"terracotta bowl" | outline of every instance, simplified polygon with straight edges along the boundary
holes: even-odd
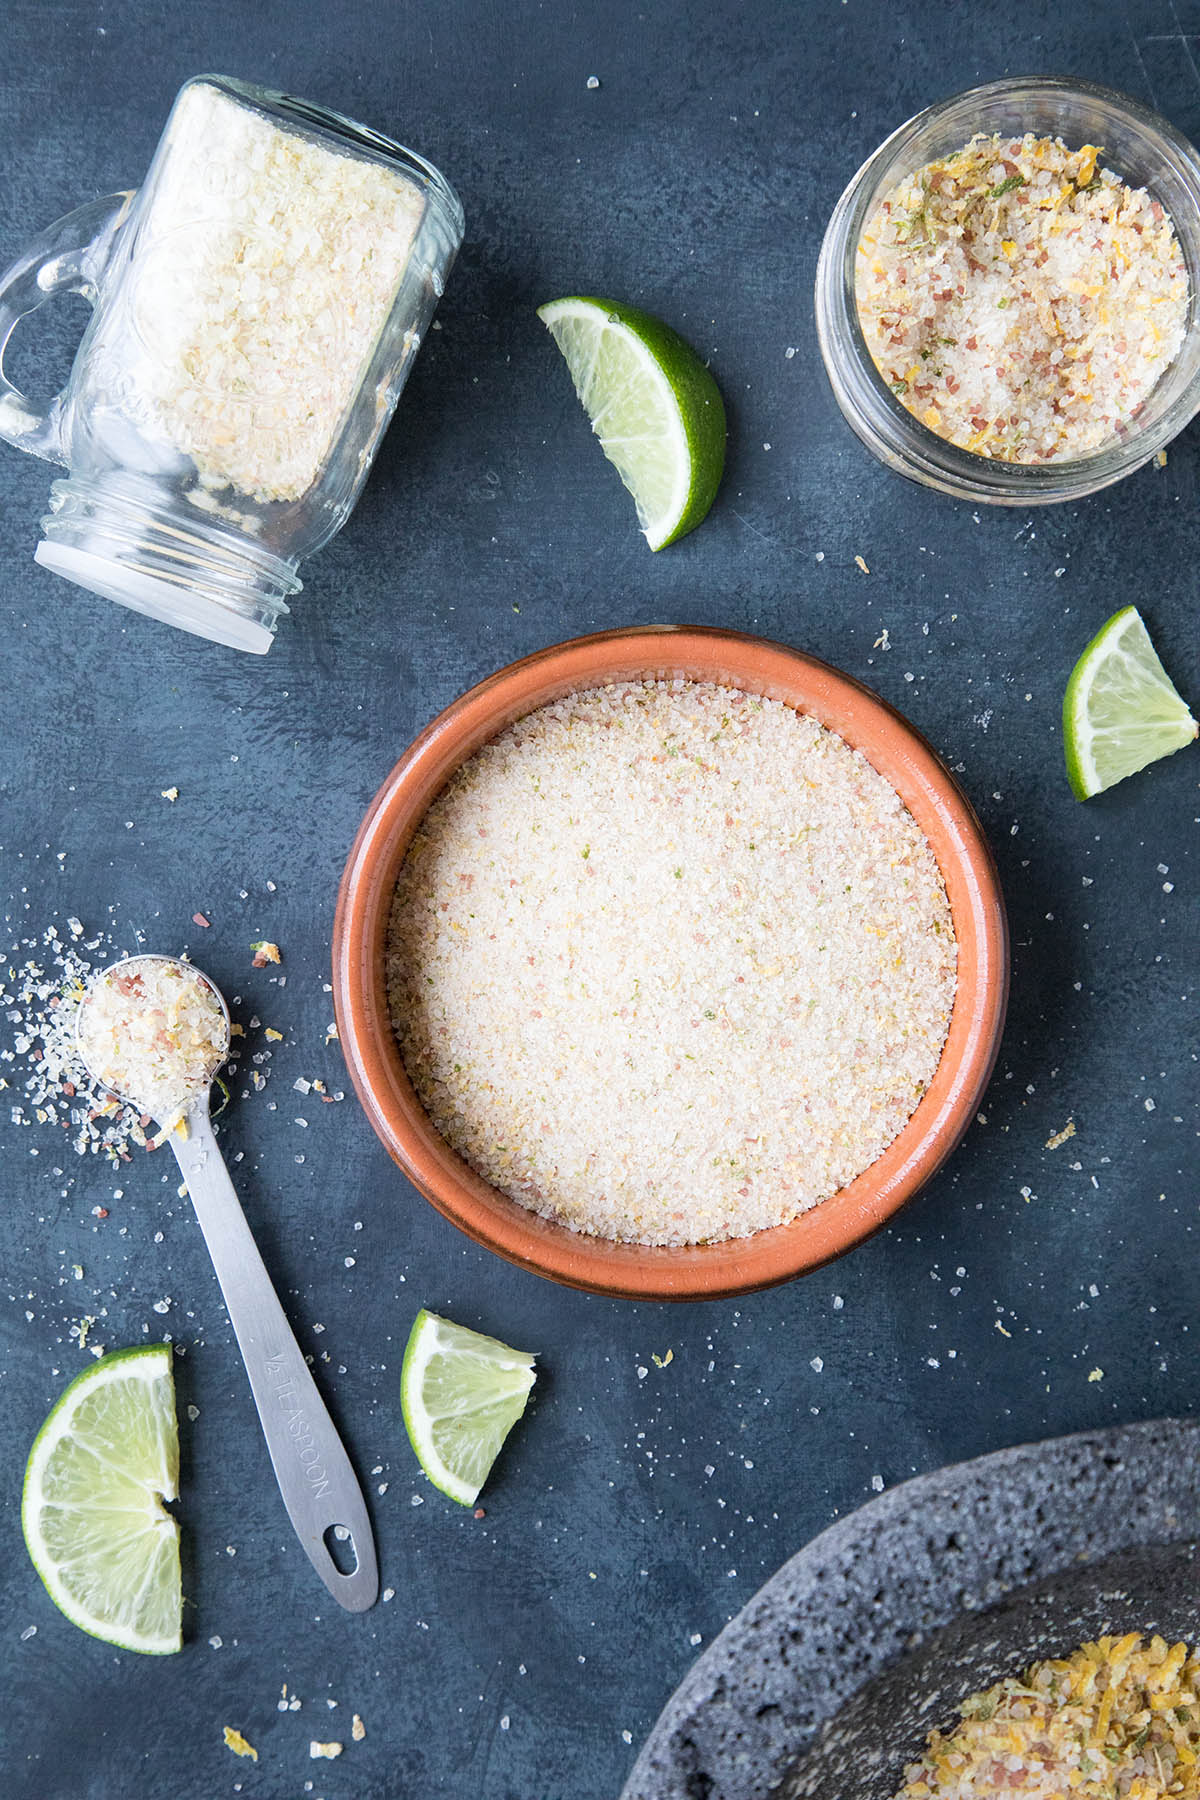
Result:
[[[781,1282],[836,1257],[874,1232],[927,1182],[955,1148],[977,1110],[998,1051],[1007,1000],[1009,947],[1003,902],[988,845],[970,804],[931,748],[902,717],[855,680],[800,652],[736,632],[657,625],[602,633],[554,646],[504,668],[456,700],[421,733],[392,771],[366,813],[342,877],[334,929],[333,980],[338,1028],[351,1079],[374,1130],[409,1180],[436,1208],[477,1242],[531,1271],[588,1291],[641,1299],[703,1299],[738,1294]],[[958,943],[957,991],[947,1041],[934,1079],[905,1128],[875,1163],[845,1188],[788,1225],[712,1245],[664,1248],[611,1242],[542,1219],[504,1196],[475,1174],[435,1130],[406,1075],[389,1020],[385,975],[385,941],[394,885],[410,839],[431,803],[457,768],[488,740],[529,712],[572,691],[613,681],[677,677],[718,683],[785,702],[812,716],[861,752],[900,794],[934,850],[946,886]]]

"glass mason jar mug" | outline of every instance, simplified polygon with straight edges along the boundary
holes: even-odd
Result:
[[[364,126],[293,98],[222,77],[201,75],[181,88],[142,188],[86,204],[45,232],[0,280],[0,355],[18,319],[63,291],[84,294],[94,309],[64,391],[42,410],[0,377],[0,438],[68,469],[54,485],[35,560],[78,584],[196,634],[256,653],[267,651],[289,596],[301,589],[296,566],[344,524],[361,489],[462,240],[463,208],[442,175],[422,158]]]

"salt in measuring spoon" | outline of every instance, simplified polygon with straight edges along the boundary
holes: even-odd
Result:
[[[230,1022],[225,1000],[210,979],[182,959],[139,954],[94,974],[80,1007],[76,1028],[76,1046],[91,1075],[120,1099],[156,1119],[174,1151],[208,1248],[244,1361],[283,1501],[305,1552],[334,1598],[349,1611],[366,1611],[378,1597],[378,1572],[371,1525],[358,1480],[291,1330],[243,1214],[214,1135],[209,1110],[210,1085],[229,1052]],[[355,1565],[344,1572],[331,1552],[331,1538]]]

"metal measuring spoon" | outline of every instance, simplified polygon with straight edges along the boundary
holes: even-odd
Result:
[[[371,1525],[358,1480],[291,1330],[243,1214],[212,1129],[209,1108],[209,1087],[229,1052],[230,1020],[223,996],[207,976],[179,958],[146,955],[129,958],[93,975],[76,1021],[76,1046],[91,1075],[119,1099],[158,1120],[175,1154],[208,1248],[244,1361],[283,1502],[307,1556],[334,1598],[349,1611],[366,1611],[378,1597],[378,1572]],[[147,965],[176,967],[186,981],[203,984],[220,1010],[212,1009],[210,1042],[202,1046],[203,1067],[197,1063],[167,1103],[163,1094],[140,1094],[119,1085],[119,1061],[102,1053],[100,989],[115,984],[131,1010],[144,1004],[136,993]],[[355,1567],[344,1573],[330,1551],[330,1537],[354,1555]]]

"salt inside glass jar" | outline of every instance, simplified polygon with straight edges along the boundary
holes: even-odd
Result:
[[[43,235],[0,281],[0,352],[19,317],[65,290],[82,293],[95,308],[64,391],[41,412],[0,376],[0,436],[70,470],[54,487],[35,560],[85,587],[213,640],[264,653],[299,581],[297,565],[338,531],[354,505],[462,240],[463,209],[445,179],[425,160],[363,126],[290,97],[221,77],[202,75],[181,88],[142,189],[82,206]]]

